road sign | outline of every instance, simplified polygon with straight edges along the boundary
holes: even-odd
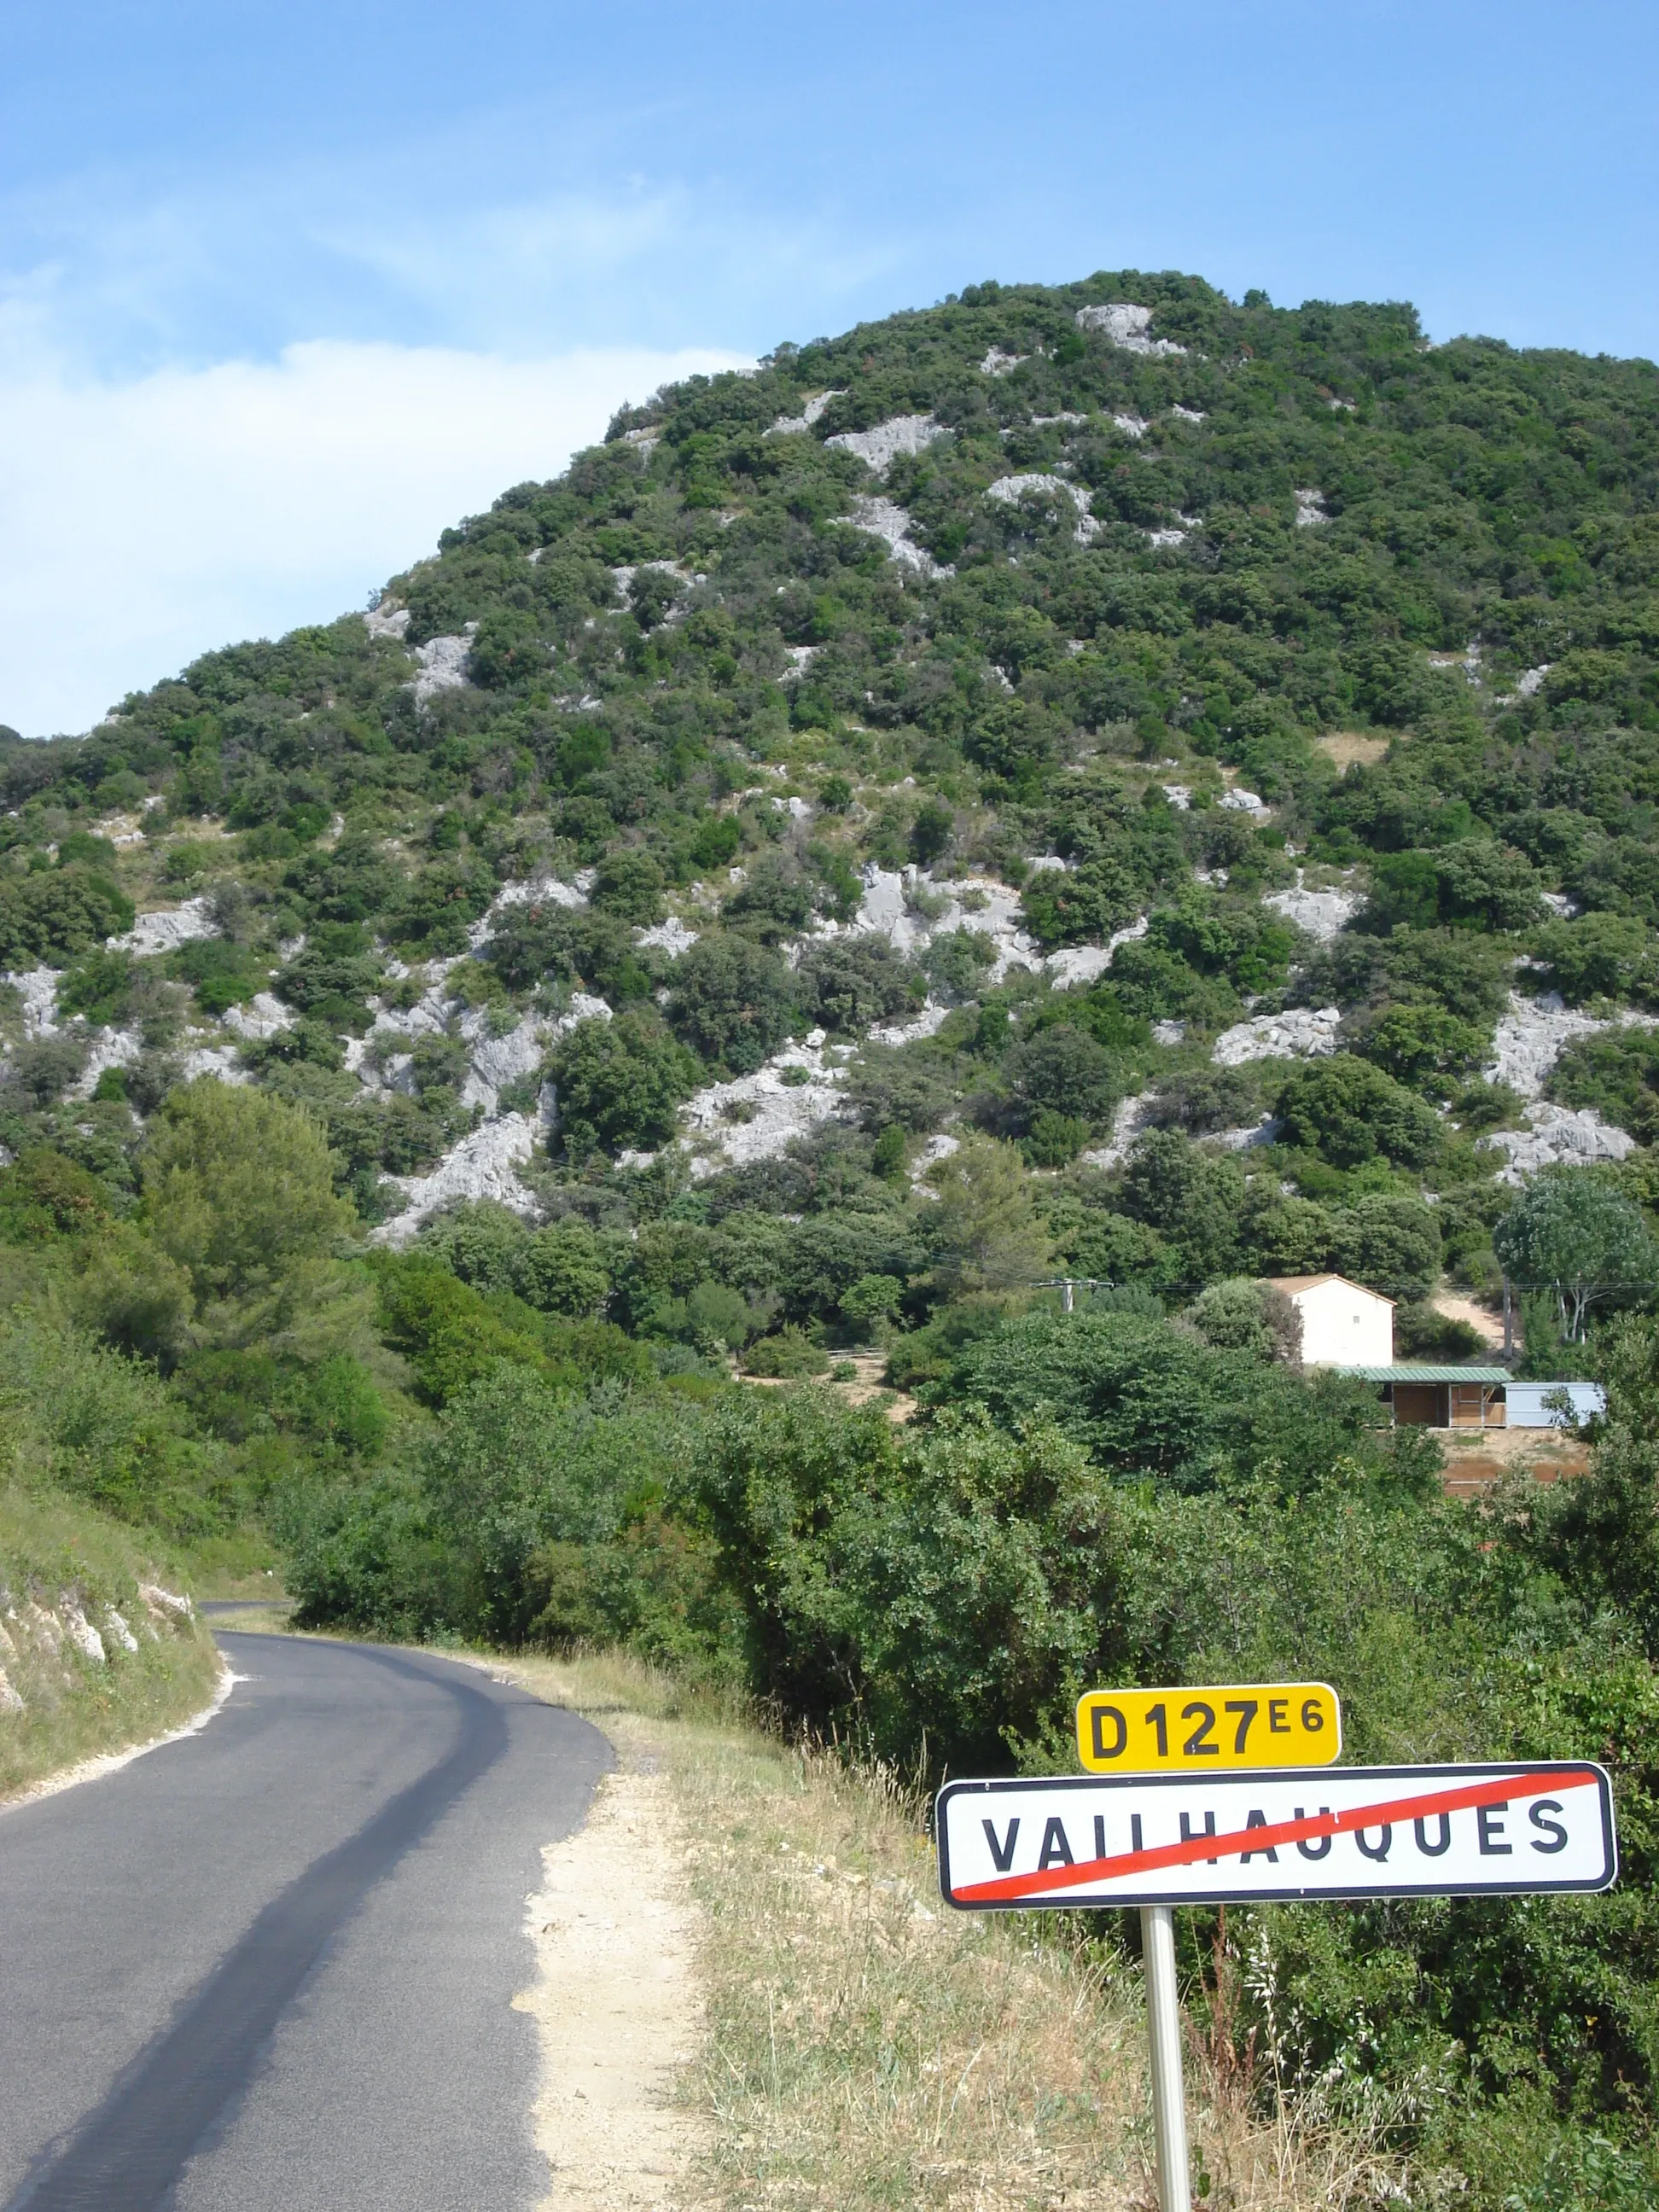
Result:
[[[1097,1691],[1085,1693],[1076,1707],[1079,1760],[1087,1772],[1129,1774],[1306,1767],[1334,1763],[1340,1753],[1340,1709],[1335,1691],[1322,1682]]]
[[[1175,1905],[1224,1901],[1598,1890],[1613,1883],[1617,1865],[1611,1794],[1606,1771],[1588,1761],[1484,1765],[950,1783],[939,1795],[937,1820],[941,1885],[947,1903],[965,1909]]]

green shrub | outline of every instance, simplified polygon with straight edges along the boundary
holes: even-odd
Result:
[[[796,1018],[796,993],[791,973],[778,955],[735,935],[722,933],[702,939],[683,955],[677,964],[668,1016],[678,1035],[706,1062],[722,1073],[736,1076],[754,1072],[781,1046]]]
[[[80,866],[67,866],[50,872],[0,878],[0,965],[20,969],[46,964],[58,966],[101,946],[106,938],[131,929],[135,910],[131,901],[106,877]]]
[[[1440,1126],[1432,1109],[1379,1068],[1346,1053],[1298,1067],[1282,1087],[1276,1109],[1286,1142],[1308,1150],[1338,1169],[1352,1168],[1379,1158],[1417,1167],[1431,1160],[1441,1140]]]
[[[654,1016],[631,1010],[608,1022],[591,1018],[580,1024],[558,1042],[548,1065],[558,1102],[558,1133],[567,1155],[579,1162],[598,1149],[613,1152],[629,1147],[651,1148],[665,1143],[674,1133],[678,1108],[696,1087],[702,1072],[695,1057],[665,1030]]]
[[[767,1378],[795,1379],[827,1373],[830,1364],[828,1355],[798,1328],[790,1324],[775,1334],[761,1338],[748,1347],[744,1358],[744,1372]]]

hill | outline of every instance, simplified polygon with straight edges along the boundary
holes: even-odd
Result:
[[[1225,1272],[1337,1267],[1408,1297],[1447,1264],[1480,1283],[1504,1160],[1626,1157],[1655,1133],[1652,988],[1659,385],[1652,368],[1467,341],[1430,348],[1407,307],[1233,306],[1196,280],[1120,275],[1054,289],[994,287],[658,395],[553,483],[518,486],[392,584],[370,615],[208,656],[76,742],[7,746],[1,927],[28,1036],[10,1141],[63,1139],[62,1091],[152,1103],[178,1073],[250,1079],[323,1115],[359,1214],[401,1238],[457,1195],[629,1214],[638,1176],[696,1192],[697,1213],[809,1212],[825,1164],[896,1224],[910,1164],[983,1129],[1066,1182],[1040,1192],[1060,1262],[1088,1275],[1194,1286]],[[1136,1130],[1152,1126],[1157,1189],[1109,1180]],[[1275,1113],[1294,1060],[1334,1054],[1291,1116]],[[860,1270],[904,1288],[922,1270],[884,1247]],[[814,1291],[789,1316],[837,1323],[837,1297]],[[566,1107],[545,1168],[549,1064]],[[1338,1093],[1369,1103],[1345,1135]],[[1415,1100],[1453,1109],[1431,1133]]]
[[[1218,2036],[1271,2035],[1282,2079],[1389,2112],[1389,2138],[1484,2206],[1648,2185],[1659,1964],[1644,1901],[1655,1788],[1654,1339],[1649,1303],[1659,1088],[1654,810],[1659,797],[1659,371],[1471,339],[1431,347],[1408,307],[1235,304],[1194,278],[1119,272],[1058,288],[994,286],[654,395],[553,482],[518,486],[337,623],[209,655],[76,740],[0,744],[0,962],[10,975],[0,1100],[0,1356],[19,1420],[15,1480],[68,1492],[230,1578],[281,1553],[306,1619],[513,1644],[611,1641],[904,1764],[1054,1765],[1082,1682],[1311,1674],[1339,1684],[1357,1756],[1599,1755],[1614,1768],[1630,1881],[1607,1900],[1264,1913],[1194,1929],[1190,1966]],[[1591,1478],[1472,1511],[1439,1498],[1422,1433],[1380,1430],[1366,1389],[1281,1360],[1284,1316],[1256,1279],[1334,1267],[1399,1299],[1401,1349],[1445,1355],[1468,1344],[1426,1302],[1445,1279],[1484,1294],[1503,1255],[1529,1297],[1528,1351],[1546,1374],[1586,1362],[1610,1385]],[[922,1408],[906,1431],[824,1390],[749,1391],[873,1346]],[[1069,1316],[1043,1285],[1062,1273],[1093,1286]]]

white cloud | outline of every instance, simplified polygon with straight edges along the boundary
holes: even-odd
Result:
[[[738,356],[711,350],[587,349],[525,362],[456,349],[325,341],[290,345],[276,361],[163,369],[128,382],[94,382],[12,354],[0,374],[0,720],[33,736],[87,728],[123,695],[173,672],[204,649],[362,607],[370,589],[433,546],[439,531],[516,482],[557,475],[574,450],[598,440],[616,405],[692,372],[746,365]]]

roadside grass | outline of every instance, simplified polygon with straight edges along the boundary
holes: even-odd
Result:
[[[131,1748],[181,1725],[211,1700],[222,1663],[204,1626],[145,1605],[137,1587],[155,1571],[125,1532],[102,1516],[69,1502],[0,1491],[0,1668],[12,1696],[0,1699],[0,1806],[87,1759]],[[100,1664],[78,1647],[64,1608],[66,1598],[99,1632],[106,1656]],[[107,1618],[112,1606],[118,1612],[139,1648],[128,1653]]]
[[[681,2103],[702,2118],[686,2203],[736,2212],[763,2205],[852,2212],[902,2207],[993,2212],[1064,2205],[1071,2212],[1147,2212],[1155,2204],[1142,1993],[1138,1971],[1068,1916],[963,1917],[942,1905],[921,1797],[903,1778],[768,1735],[718,1698],[690,1690],[620,1653],[491,1660],[495,1672],[591,1718],[615,1741],[624,1765],[657,1767],[670,1778],[703,1929],[700,1964],[708,2005],[706,2050],[682,2083]],[[1401,2200],[1404,2174],[1373,2136],[1323,2124],[1315,2111],[1267,2098],[1224,2045],[1188,2029],[1188,2094],[1200,2202],[1233,2212],[1348,2212]]]

